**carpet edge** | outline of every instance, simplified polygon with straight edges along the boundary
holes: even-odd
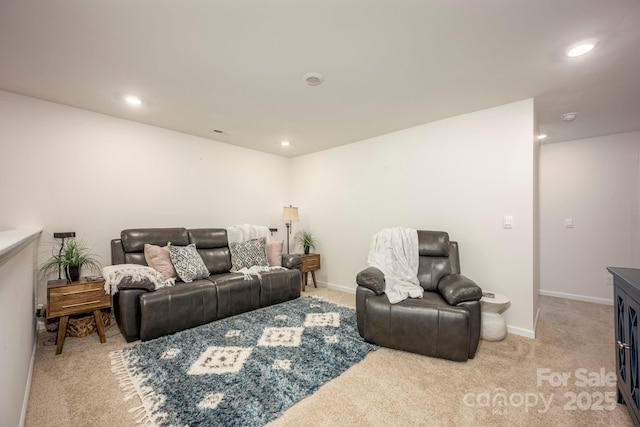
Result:
[[[357,310],[354,307],[336,302],[328,298],[315,295],[308,295],[306,296],[301,297],[298,299],[306,299],[308,298],[317,300],[330,303],[340,307],[346,308],[351,310],[353,311]]]

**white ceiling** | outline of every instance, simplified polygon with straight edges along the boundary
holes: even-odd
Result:
[[[534,97],[540,132],[549,134],[548,143],[640,129],[640,0],[347,0],[203,0],[199,1],[151,0],[0,0],[0,89],[288,157],[294,157],[445,118]],[[597,38],[600,42],[592,53],[575,59],[562,55],[567,46],[587,38]],[[301,76],[310,71],[323,73],[325,82],[317,88],[305,85]],[[126,93],[141,96],[144,105],[134,108],[121,100]],[[558,116],[571,110],[580,114],[573,123],[563,123]],[[290,140],[291,147],[281,148],[279,141]]]

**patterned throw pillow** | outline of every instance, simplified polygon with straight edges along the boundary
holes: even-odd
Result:
[[[244,242],[233,242],[229,244],[231,255],[232,267],[231,271],[237,271],[243,268],[249,268],[253,266],[262,266],[267,267],[268,263],[265,248],[266,242],[266,238],[260,238],[246,241]]]
[[[168,246],[171,260],[178,276],[183,282],[188,283],[193,281],[193,280],[205,278],[209,276],[208,270],[197,250],[194,244],[190,244],[187,246],[172,246],[169,241]]]

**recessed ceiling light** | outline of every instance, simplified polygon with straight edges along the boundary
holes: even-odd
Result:
[[[125,99],[126,102],[133,105],[141,105],[142,103],[141,99],[135,96],[126,96]]]
[[[547,138],[548,135],[546,134],[539,134],[538,136],[538,140],[542,140]]]
[[[290,144],[290,142],[288,141],[281,141],[281,146],[286,147],[288,147]]]
[[[309,72],[309,73],[304,74],[303,79],[306,84],[310,86],[317,86],[321,84],[323,82],[324,78],[322,74],[315,72]]]
[[[588,41],[584,41],[574,45],[567,49],[566,54],[569,57],[575,57],[583,55],[593,50],[595,46],[595,41],[590,40]]]
[[[562,120],[566,122],[570,122],[576,119],[577,117],[577,113],[575,112],[570,112],[563,114],[561,117]]]

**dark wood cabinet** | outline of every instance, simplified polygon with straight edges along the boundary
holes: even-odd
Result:
[[[608,267],[608,271],[612,273],[614,278],[615,346],[615,353],[617,377],[617,402],[625,404],[635,425],[640,427],[640,372],[638,323],[640,314],[640,269],[633,269]]]

